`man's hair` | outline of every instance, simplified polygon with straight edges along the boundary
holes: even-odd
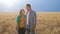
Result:
[[[31,7],[31,5],[30,4],[26,4],[26,8],[27,6]]]

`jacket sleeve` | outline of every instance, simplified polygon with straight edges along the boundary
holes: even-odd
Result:
[[[17,25],[16,30],[18,31],[19,26],[19,22],[20,16],[19,14],[16,19]]]
[[[35,16],[33,16],[34,18],[33,17],[35,27],[36,25],[36,14],[35,11],[33,15]]]
[[[18,22],[18,18],[19,16],[18,14],[16,21]]]
[[[20,19],[20,15],[18,15],[17,18],[17,22],[19,25]]]

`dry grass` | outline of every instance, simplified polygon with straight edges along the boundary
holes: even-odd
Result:
[[[36,30],[36,34],[60,34],[60,12],[39,12],[41,13],[37,12],[37,21]],[[17,22],[16,24],[16,18],[18,14],[17,12],[11,13],[2,13],[1,11],[0,16],[0,34],[17,34],[16,28],[17,24],[16,26]]]

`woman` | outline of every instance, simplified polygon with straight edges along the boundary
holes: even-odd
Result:
[[[25,12],[23,8],[21,11],[20,9],[20,16],[19,14],[17,18],[18,28],[18,34],[25,34],[25,14],[24,16]]]

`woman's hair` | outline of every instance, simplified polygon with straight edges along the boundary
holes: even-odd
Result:
[[[23,10],[25,14],[25,10],[23,9],[21,9],[20,11],[20,15]]]

